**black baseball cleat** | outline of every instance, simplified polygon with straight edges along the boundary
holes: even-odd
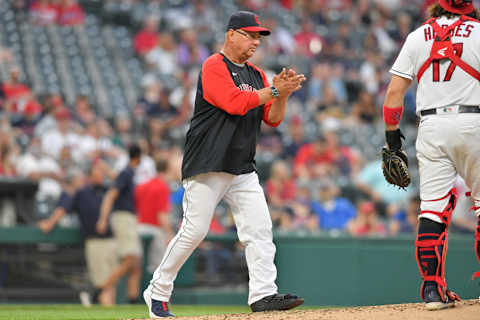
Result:
[[[437,290],[437,285],[426,285],[424,288],[424,300],[426,309],[432,311],[436,310],[440,310],[453,307],[455,306],[455,301],[460,301],[460,298],[453,292],[447,290],[446,297],[445,301],[443,301],[440,295]]]
[[[146,289],[143,294],[144,298],[145,301],[148,307],[149,313],[149,317],[153,319],[169,317],[174,317],[174,315],[170,313],[168,305],[168,302],[161,301],[157,300],[151,298],[150,292]]]
[[[304,303],[304,299],[294,295],[288,294],[272,294],[274,295],[267,296],[251,304],[250,307],[253,312],[274,311],[284,310],[288,310],[296,307]]]

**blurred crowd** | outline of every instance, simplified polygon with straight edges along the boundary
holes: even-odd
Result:
[[[145,73],[138,87],[138,100],[128,113],[116,113],[110,118],[102,118],[88,96],[78,95],[73,105],[65,104],[62,92],[50,93],[34,92],[22,79],[22,69],[8,47],[0,48],[0,63],[9,66],[0,88],[0,175],[7,177],[26,177],[39,182],[35,218],[42,219],[50,215],[62,191],[69,182],[73,172],[79,169],[86,171],[94,164],[100,164],[111,182],[127,162],[126,148],[133,143],[139,144],[143,153],[141,162],[136,171],[135,182],[140,185],[155,176],[154,159],[166,159],[169,164],[166,178],[170,186],[171,222],[175,229],[180,220],[182,193],[180,170],[184,138],[192,111],[197,78],[203,60],[221,48],[227,19],[233,11],[241,9],[258,12],[262,23],[272,30],[272,35],[264,39],[251,61],[265,70],[269,78],[284,66],[305,74],[308,82],[291,97],[284,123],[277,128],[263,126],[257,151],[257,166],[270,208],[275,230],[279,232],[328,233],[334,236],[343,232],[356,236],[388,236],[415,231],[419,204],[414,142],[416,133],[415,85],[409,90],[405,103],[406,110],[401,126],[407,137],[406,148],[412,163],[413,185],[405,190],[399,190],[385,183],[381,170],[379,151],[384,142],[381,108],[387,84],[390,78],[388,71],[407,35],[426,19],[426,8],[436,1],[424,0],[343,0],[339,1],[251,0],[228,1],[212,0],[106,0],[101,2],[102,12],[108,14],[108,24],[126,24],[132,33],[132,45]],[[19,1],[10,0],[10,4],[28,15],[30,24],[81,25],[85,23],[85,10],[96,1],[55,0]],[[212,233],[223,234],[235,228],[228,208],[221,203],[212,222]],[[475,223],[469,223],[468,198],[458,208],[457,231],[472,232]]]

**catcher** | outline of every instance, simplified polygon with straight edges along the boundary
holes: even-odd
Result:
[[[409,34],[391,70],[392,78],[388,88],[383,108],[383,114],[386,127],[386,135],[387,147],[382,150],[383,170],[387,181],[403,188],[409,184],[410,180],[406,155],[402,150],[402,133],[398,127],[403,111],[403,101],[405,93],[414,78],[418,80],[417,99],[417,114],[420,118],[416,147],[419,165],[421,208],[416,246],[416,255],[418,267],[423,280],[420,291],[420,295],[428,310],[438,310],[454,306],[455,301],[459,299],[458,295],[446,289],[445,266],[448,239],[447,234],[452,212],[456,204],[456,192],[453,186],[456,174],[461,175],[470,189],[476,215],[479,216],[475,244],[477,258],[480,262],[480,143],[480,71],[480,57],[477,53],[480,46],[480,33],[479,12],[473,8],[472,0],[441,0],[429,8],[431,19]]]

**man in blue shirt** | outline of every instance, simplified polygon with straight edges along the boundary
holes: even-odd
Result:
[[[141,266],[140,259],[142,255],[142,248],[139,235],[137,231],[137,225],[134,200],[134,172],[140,162],[141,154],[141,150],[138,145],[132,145],[129,149],[129,163],[117,176],[112,186],[103,198],[100,217],[97,223],[96,228],[99,234],[104,234],[107,229],[109,215],[112,211],[111,223],[114,236],[117,242],[121,259],[120,272],[118,274],[118,279],[128,272],[127,293],[130,303],[135,303],[137,299],[139,290],[139,284],[141,276]],[[113,286],[117,279],[113,278],[111,283],[105,284]]]
[[[346,226],[348,221],[356,215],[356,210],[353,204],[347,199],[338,196],[339,191],[337,186],[336,186],[330,181],[324,181],[320,188],[319,195],[318,193],[319,200],[311,202],[311,211],[318,215],[320,228],[323,230],[343,230]]]
[[[67,212],[75,212],[79,219],[81,232],[85,239],[85,255],[89,277],[96,290],[94,296],[94,302],[98,301],[101,305],[113,305],[115,302],[115,285],[104,286],[113,280],[115,284],[117,279],[118,265],[117,244],[108,225],[105,233],[99,234],[96,229],[96,225],[100,214],[100,209],[103,197],[106,193],[106,189],[104,185],[104,175],[100,166],[96,165],[92,165],[90,169],[87,185],[84,181],[84,175],[80,172],[74,172],[65,184],[65,189],[58,202],[55,210],[50,218],[40,222],[39,225],[43,232],[49,233]]]

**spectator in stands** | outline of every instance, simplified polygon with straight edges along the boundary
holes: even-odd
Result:
[[[143,109],[148,118],[148,122],[149,140],[154,144],[164,138],[168,138],[170,129],[174,126],[180,124],[183,115],[173,106],[171,104],[169,100],[169,91],[159,82],[155,82],[147,88],[143,97],[139,99],[138,107]]]
[[[60,150],[58,162],[61,172],[65,174],[72,171],[76,169],[78,170],[87,171],[88,167],[90,163],[87,159],[82,163],[75,162],[72,155],[72,151],[70,147],[69,146],[65,146]]]
[[[291,205],[296,196],[296,185],[294,180],[292,179],[290,169],[286,162],[280,160],[276,160],[272,165],[270,178],[267,180],[265,188],[266,190],[266,195],[269,205],[276,208],[282,208],[287,207]]]
[[[73,116],[73,120],[78,122],[78,123],[84,127],[96,120],[95,119],[96,115],[90,104],[87,96],[83,95],[78,95],[76,98],[74,108]]]
[[[113,144],[119,147],[124,148],[129,145],[133,144],[134,140],[132,133],[132,121],[127,113],[121,113],[116,115],[114,122],[114,126],[115,130],[114,132],[114,136],[112,140]]]
[[[110,127],[103,118],[97,118],[96,120],[88,124],[83,135],[80,135],[74,152],[75,160],[80,163],[85,160],[108,159],[117,156],[117,150],[114,150],[114,147],[110,137],[104,132],[111,129],[102,128],[105,126]]]
[[[166,32],[162,32],[157,36],[157,40],[155,44],[149,51],[145,53],[145,60],[152,70],[154,72],[158,74],[163,77],[172,77],[180,72],[178,61],[177,47],[176,42],[174,38],[170,33]]]
[[[403,233],[416,234],[418,222],[418,216],[420,212],[420,196],[415,196],[410,199],[406,209],[394,215],[393,220],[389,226],[389,231],[390,235],[396,235],[399,233]]]
[[[327,151],[326,155],[329,162],[335,167],[339,174],[345,176],[349,176],[353,173],[354,174],[359,171],[358,162],[359,164],[358,158],[356,153],[353,149],[348,146],[342,145],[339,141],[335,125],[335,123],[331,128],[327,127],[324,134],[326,141],[327,147]]]
[[[354,219],[350,220],[347,226],[350,233],[355,236],[387,236],[387,230],[385,226],[379,219],[378,215],[377,210],[374,203],[370,201],[362,201],[358,204],[357,215]]]
[[[39,103],[32,99],[27,102],[25,106],[22,114],[12,118],[11,122],[13,127],[20,129],[22,133],[27,135],[28,137],[32,137],[34,134],[35,128],[40,119],[40,116],[42,111],[42,107]]]
[[[365,90],[362,90],[359,95],[357,101],[353,105],[350,122],[353,125],[365,124],[370,125],[377,121],[380,113],[379,110],[381,110],[377,107],[372,94]]]
[[[43,111],[40,117],[40,119],[35,128],[34,134],[38,137],[41,137],[51,130],[56,130],[57,126],[56,112],[64,107],[64,103],[62,98],[60,94],[52,94],[46,96],[43,103],[42,102],[43,107]]]
[[[356,156],[352,149],[339,143],[337,133],[333,130],[328,130],[326,133],[319,133],[317,138],[313,143],[305,144],[299,149],[295,159],[295,171],[298,177],[309,178],[325,176],[328,172],[329,176],[331,173],[349,176],[355,164]]]
[[[388,210],[388,206],[393,205],[400,205],[406,202],[410,195],[411,191],[411,187],[407,188],[407,191],[399,190],[394,188],[385,181],[381,168],[381,160],[376,160],[366,164],[356,176],[354,179],[356,187],[372,201],[374,201],[380,209],[381,215],[385,216]]]
[[[51,0],[36,0],[30,7],[30,21],[34,24],[38,25],[43,26],[53,23],[57,21],[58,10]]]
[[[109,163],[113,163],[120,155],[125,149],[117,147],[113,144],[114,134],[114,130],[108,121],[104,118],[97,116],[95,121],[97,126],[98,134],[98,150],[101,157]]]
[[[30,88],[26,85],[20,82],[20,76],[21,72],[18,66],[12,66],[9,73],[10,77],[4,82],[2,84],[0,88],[1,93],[0,96],[4,97],[3,107],[3,111],[6,112],[13,113],[22,112],[25,105],[32,97],[32,93]]]
[[[58,8],[57,22],[59,25],[68,26],[83,25],[85,21],[85,13],[82,8],[77,2],[76,0],[60,0],[60,2],[57,8]]]
[[[315,115],[315,119],[318,123],[322,123],[329,120],[334,119],[342,119],[344,116],[342,109],[342,106],[337,99],[335,92],[332,86],[331,87],[331,82],[327,82],[323,88],[322,96],[321,94],[322,99],[315,103],[316,110]]]
[[[196,31],[190,28],[185,29],[180,31],[180,42],[178,46],[178,63],[184,68],[191,69],[189,68],[201,66],[201,64],[210,54],[209,50],[203,45],[197,41],[196,35]]]
[[[137,186],[135,190],[135,202],[137,210],[137,221],[139,224],[139,233],[142,235],[149,235],[153,237],[150,246],[148,254],[148,261],[147,270],[152,273],[160,263],[169,240],[173,237],[173,231],[170,220],[170,190],[166,178],[166,174],[168,167],[168,161],[165,159],[156,159],[156,166],[157,175],[152,179]]]
[[[60,108],[55,111],[55,117],[57,125],[56,129],[51,130],[45,133],[41,136],[42,146],[42,151],[49,155],[55,159],[59,159],[60,150],[65,146],[69,146],[74,154],[74,158],[79,159],[75,154],[78,151],[76,147],[77,147],[80,141],[80,137],[72,131],[71,124],[71,118],[69,110],[66,108]]]
[[[272,34],[268,38],[264,39],[264,44],[261,46],[267,46],[269,52],[272,52],[272,56],[279,54],[293,54],[295,50],[295,41],[293,36],[291,32],[281,24],[276,17],[272,16],[270,17],[266,17],[263,22],[266,27],[272,30]]]
[[[311,210],[318,216],[319,226],[322,230],[328,231],[335,230],[341,231],[346,229],[348,222],[356,216],[356,210],[354,205],[349,200],[339,196],[339,189],[331,180],[324,180],[319,187],[318,199],[311,202]]]
[[[279,158],[283,153],[282,136],[282,132],[277,128],[262,124],[262,127],[258,141],[257,151],[259,160],[262,158],[266,158],[266,163],[271,162],[273,158]]]
[[[87,125],[83,135],[79,136],[78,142],[76,146],[75,156],[78,161],[91,161],[96,158],[101,156],[101,152],[100,137],[98,125],[94,120]]]
[[[309,205],[305,203],[300,202],[296,202],[292,204],[293,214],[291,222],[291,231],[304,231],[315,232],[319,230],[318,219],[317,215],[313,214]]]
[[[299,55],[311,58],[318,54],[322,51],[323,44],[323,40],[314,30],[314,26],[312,22],[308,18],[304,18],[301,24],[301,30],[294,36],[295,42],[295,47],[298,55]]]
[[[396,18],[397,25],[398,27],[392,36],[392,37],[396,42],[397,47],[402,45],[406,39],[408,35],[412,30],[412,19],[410,15],[408,13],[404,12],[399,12]]]
[[[176,109],[169,103],[169,98],[167,90],[162,84],[162,83],[156,80],[152,80],[145,89],[143,96],[139,99],[138,103],[138,107],[142,109],[148,117],[152,117],[167,118],[167,120],[172,120],[172,117],[176,115],[177,113]]]
[[[283,158],[289,161],[293,160],[298,151],[300,147],[306,143],[306,140],[304,135],[304,131],[303,122],[300,116],[294,115],[290,121],[288,127],[288,134],[283,135],[283,146],[284,144],[282,158]]]
[[[311,143],[306,144],[299,148],[294,161],[294,173],[297,178],[305,180],[309,180],[320,173],[325,173],[327,165],[326,162],[327,143],[325,137],[322,133],[319,133],[314,141]]]
[[[141,155],[141,148],[135,144],[129,147],[129,163],[118,175],[113,184],[103,198],[101,209],[101,213],[96,226],[97,232],[104,235],[107,231],[109,214],[112,214],[111,220],[113,232],[119,248],[119,252],[121,259],[120,271],[117,274],[118,279],[114,278],[110,279],[104,286],[104,290],[113,287],[117,280],[128,272],[127,291],[128,298],[131,303],[137,302],[139,290],[139,284],[142,272],[140,258],[142,255],[142,247],[136,226],[136,220],[134,198],[134,172],[140,163]]]
[[[145,23],[143,29],[137,33],[134,39],[134,47],[137,54],[141,56],[145,56],[147,54],[153,49],[154,49],[157,44],[159,34],[158,33],[158,20],[155,16],[150,16],[145,19]]]
[[[39,218],[50,215],[54,207],[61,192],[61,188],[60,181],[62,181],[62,174],[59,166],[56,160],[47,155],[42,151],[40,138],[33,138],[30,143],[27,153],[23,154],[18,160],[16,169],[19,175],[30,179],[39,183],[39,188],[36,197],[36,210],[35,215]]]

